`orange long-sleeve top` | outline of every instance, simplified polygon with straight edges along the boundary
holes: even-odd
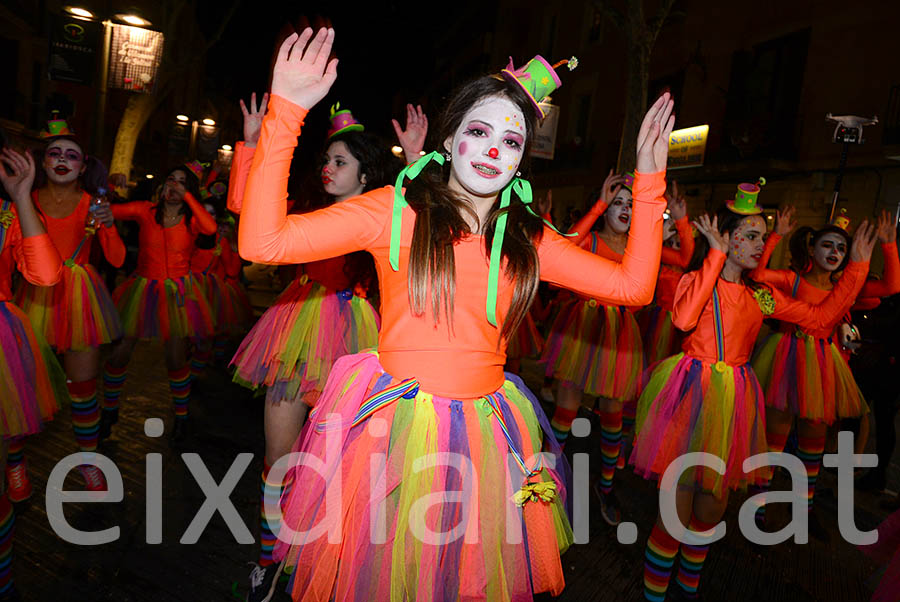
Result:
[[[239,277],[241,266],[240,256],[232,249],[231,242],[223,236],[217,236],[215,247],[208,249],[195,248],[191,260],[191,271],[195,273],[213,273],[224,279],[229,278],[234,279]]]
[[[784,293],[791,295],[796,282],[797,284],[797,298],[810,303],[818,303],[828,295],[829,291],[817,288],[801,276],[797,282],[797,273],[789,269],[774,270],[766,267],[778,243],[782,237],[773,231],[768,236],[758,268],[751,273],[751,278],[779,289]],[[873,300],[900,292],[900,257],[896,243],[882,243],[881,247],[884,258],[884,277],[880,280],[867,280],[858,294],[852,301],[851,307],[861,309],[877,305]],[[806,332],[816,338],[827,338],[832,335],[834,329],[844,316],[840,315],[829,327]],[[793,330],[790,325],[783,325],[782,330],[787,331]]]
[[[135,221],[139,224],[139,246],[137,267],[135,273],[144,278],[158,280],[183,277],[190,272],[192,255],[195,247],[194,240],[198,234],[214,234],[217,228],[215,220],[197,201],[190,193],[185,193],[185,199],[194,214],[190,222],[186,225],[184,217],[174,226],[167,228],[156,222],[154,208],[156,204],[146,201],[135,201],[111,206],[116,219]]]
[[[713,290],[717,288],[720,301],[725,362],[730,365],[742,365],[748,362],[764,316],[750,288],[742,283],[733,283],[719,278],[727,256],[719,250],[711,249],[700,270],[684,273],[677,287],[672,321],[678,329],[689,331],[681,347],[685,353],[704,362],[715,363],[718,359],[717,341],[714,311]],[[822,330],[834,324],[849,308],[864,282],[868,268],[867,262],[849,262],[842,278],[820,303],[813,304],[794,298],[775,287],[770,290],[776,307],[770,317],[794,324],[809,332]]]
[[[0,228],[2,243],[0,250],[0,303],[12,300],[12,273],[16,268],[28,282],[38,286],[53,286],[59,282],[62,263],[59,253],[48,234],[44,233],[35,236],[23,237],[15,207],[10,205],[7,218],[0,205]],[[7,226],[2,225],[9,221]]]
[[[379,337],[380,360],[387,371],[398,378],[416,377],[425,391],[458,399],[476,398],[497,390],[504,382],[505,345],[499,329],[489,323],[486,316],[488,257],[482,235],[470,235],[455,244],[456,292],[451,323],[433,314],[429,303],[421,316],[413,313],[408,297],[407,270],[416,213],[409,207],[402,208],[399,271],[392,270],[389,261],[393,187],[384,187],[307,214],[287,215],[287,184],[292,154],[307,110],[273,94],[245,189],[238,247],[243,257],[252,261],[275,263],[306,263],[365,249],[373,255],[382,292],[382,327]],[[584,251],[547,227],[536,246],[542,279],[612,304],[643,305],[651,300],[659,262],[664,202],[660,197],[665,189],[664,172],[636,176],[633,227],[621,264]],[[513,285],[501,268],[497,307],[497,324],[503,324],[513,293]]]
[[[85,225],[89,211],[91,200],[91,195],[84,191],[74,210],[68,216],[61,218],[55,218],[47,214],[40,205],[38,191],[33,191],[32,196],[36,208],[41,214],[47,229],[48,234],[64,260],[72,259],[77,265],[89,264],[94,240],[93,236],[89,237],[82,246],[78,248],[85,236]],[[126,251],[125,246],[116,228],[98,224],[96,231],[96,237],[99,241],[104,254],[108,262],[115,267],[120,267],[124,262]],[[77,256],[73,256],[77,249]]]

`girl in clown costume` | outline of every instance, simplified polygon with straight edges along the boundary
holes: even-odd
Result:
[[[401,172],[394,187],[381,188],[306,215],[286,215],[286,183],[290,158],[307,111],[326,95],[336,76],[336,61],[328,61],[335,32],[307,30],[289,37],[281,47],[274,71],[272,98],[245,193],[238,248],[246,259],[268,262],[305,262],[365,249],[376,257],[383,309],[378,351],[346,356],[337,362],[295,449],[325,460],[319,475],[303,463],[290,468],[297,484],[282,498],[285,514],[275,556],[293,569],[290,588],[293,599],[523,600],[542,590],[557,594],[565,587],[559,555],[572,541],[562,481],[566,464],[539,404],[519,379],[503,374],[506,341],[522,320],[541,278],[614,304],[649,303],[659,261],[667,139],[674,122],[667,93],[657,101],[645,119],[639,135],[633,225],[625,258],[620,264],[578,248],[543,223],[530,209],[530,185],[516,176],[534,135],[540,100],[560,83],[552,67],[538,56],[522,69],[509,68],[461,87],[447,102],[438,130],[442,153],[432,152]],[[324,518],[328,485],[340,484],[340,541],[300,535]],[[416,500],[443,491],[458,492],[454,500],[424,508]],[[428,463],[442,451],[462,462],[461,471]],[[340,446],[339,458],[324,451],[331,443]],[[509,540],[510,529],[522,536]]]
[[[783,323],[778,331],[766,339],[755,354],[753,365],[766,397],[766,435],[770,452],[781,452],[796,417],[798,442],[797,455],[804,462],[808,477],[807,508],[812,510],[816,482],[824,449],[827,428],[837,420],[865,416],[868,407],[840,348],[836,329],[845,316],[841,315],[820,328],[804,329],[790,323]],[[777,215],[775,231],[768,237],[759,267],[750,276],[797,299],[812,303],[826,297],[849,261],[849,218],[840,213],[833,223],[817,230],[810,227],[800,228],[790,239],[791,269],[777,270],[765,268],[778,242],[794,228],[792,207]],[[881,298],[900,292],[900,263],[896,241],[896,226],[884,211],[877,222],[877,232],[884,258],[884,279],[867,281],[859,295],[861,299]],[[812,532],[820,534],[824,531],[814,513],[810,515]],[[764,523],[765,505],[757,510],[757,521]]]
[[[863,284],[874,242],[873,229],[865,224],[858,231],[851,250],[851,260],[842,279],[819,305],[812,305],[748,279],[745,274],[759,265],[766,227],[755,200],[759,190],[755,185],[741,185],[734,201],[729,201],[711,221],[706,215],[694,223],[704,238],[701,252],[677,285],[672,316],[676,327],[687,332],[680,353],[657,364],[639,400],[634,448],[630,459],[637,473],[649,479],[661,479],[668,468],[678,469],[678,459],[689,452],[706,452],[722,459],[724,474],[701,465],[684,469],[673,489],[679,522],[699,538],[681,545],[660,518],[656,521],[647,544],[644,574],[645,598],[655,602],[664,600],[676,555],[681,551],[677,582],[680,593],[695,598],[712,528],[723,516],[731,490],[765,482],[764,470],[744,474],[742,466],[746,458],[766,451],[764,397],[748,359],[765,315],[808,328],[820,328],[845,313]]]

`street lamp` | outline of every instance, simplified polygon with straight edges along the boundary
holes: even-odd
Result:
[[[66,12],[76,17],[84,19],[94,19],[94,14],[90,11],[84,8],[75,6],[67,6],[63,8]]]
[[[176,115],[176,120],[180,122],[185,123],[189,122],[190,120],[188,116],[183,114],[178,114],[180,115]]]
[[[151,25],[151,22],[135,14],[124,14],[120,13],[115,15],[115,18],[120,20],[130,25],[140,27],[146,27]]]
[[[211,118],[204,118],[202,121],[203,125],[208,126],[215,126],[216,122]]]

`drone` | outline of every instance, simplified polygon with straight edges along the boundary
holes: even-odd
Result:
[[[853,143],[862,144],[864,140],[862,134],[864,126],[873,125],[879,123],[877,115],[871,118],[863,117],[852,115],[840,115],[836,116],[828,112],[825,116],[827,120],[837,123],[833,136],[833,142],[840,143]]]

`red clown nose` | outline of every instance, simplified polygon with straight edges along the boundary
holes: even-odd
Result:
[[[499,155],[499,150],[496,148],[491,148],[488,153],[489,157],[493,159],[497,159]]]

